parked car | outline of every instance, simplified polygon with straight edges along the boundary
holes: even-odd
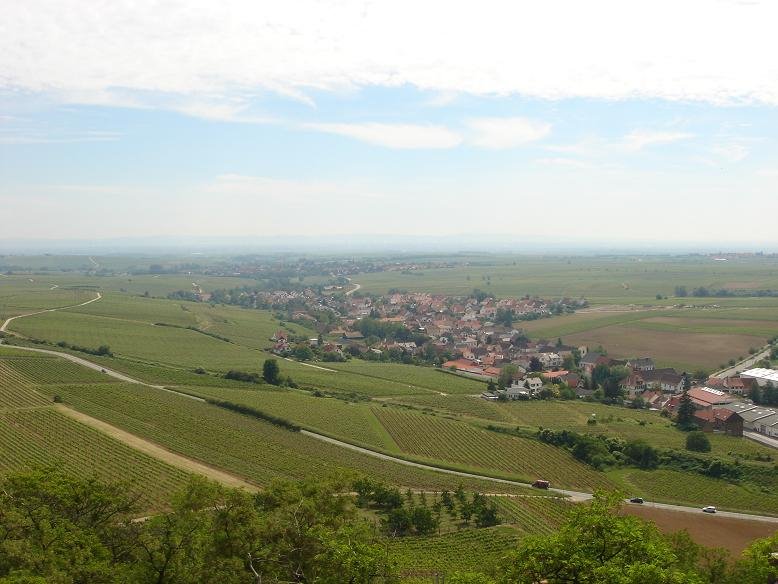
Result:
[[[532,484],[533,487],[543,489],[549,489],[550,487],[550,482],[546,480],[535,480]]]
[[[706,513],[716,513],[716,507],[714,506],[706,506],[702,508],[702,511]]]
[[[629,501],[631,503],[639,504],[643,504],[644,503],[644,499],[640,497],[632,497],[634,498],[630,498]]]

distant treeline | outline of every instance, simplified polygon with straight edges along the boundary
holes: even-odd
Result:
[[[778,297],[778,290],[767,289],[759,290],[735,290],[722,288],[714,290],[703,286],[694,288],[690,291],[684,286],[676,286],[675,293],[676,297],[726,297]]]

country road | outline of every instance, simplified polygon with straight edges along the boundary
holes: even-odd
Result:
[[[42,310],[30,313],[14,316],[7,319],[0,327],[0,332],[5,332],[8,325],[14,320],[30,316],[36,315],[79,307],[87,305],[100,300],[102,296],[101,292],[96,292],[97,296],[94,298],[82,303],[68,306]]]
[[[532,487],[527,483],[453,470],[415,462],[355,445],[308,430],[301,430],[300,433],[315,439],[369,456],[395,463],[430,471],[522,487]],[[161,386],[150,384],[104,367],[104,366],[70,354],[53,350],[25,347],[14,345],[14,349],[18,349],[54,355],[101,372],[125,382],[138,384],[175,394],[184,398],[205,402],[206,400]],[[778,517],[764,516],[752,514],[720,511],[715,515],[723,517],[778,523]],[[701,508],[650,502],[646,501],[642,506],[680,512],[702,514]],[[592,499],[591,493],[555,488],[550,488],[550,492],[569,497],[573,501],[580,502]],[[9,318],[0,328],[4,332],[10,321],[27,316],[81,306],[101,299],[99,292],[98,297],[82,304],[58,309],[51,309]],[[134,435],[130,435],[140,441],[149,442]],[[712,496],[711,504],[715,504],[715,496]],[[234,480],[242,481],[239,477],[232,476]],[[75,416],[83,414],[74,410]],[[99,424],[105,424],[99,420],[94,421]],[[196,464],[202,464],[195,461],[191,461]],[[124,431],[116,429],[119,433]]]
[[[754,364],[760,360],[768,357],[772,349],[769,345],[767,348],[751,356],[745,360],[733,366],[713,374],[715,376],[720,378],[731,377],[747,369],[751,368]]]
[[[355,287],[345,293],[346,296],[351,295],[355,292],[361,289],[361,284],[355,283],[352,285]]]

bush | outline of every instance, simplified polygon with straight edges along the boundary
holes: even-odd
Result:
[[[691,451],[702,452],[709,452],[711,449],[711,445],[709,440],[703,431],[691,431],[686,438],[686,449]]]

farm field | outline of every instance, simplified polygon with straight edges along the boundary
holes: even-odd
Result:
[[[605,476],[582,464],[562,450],[533,440],[503,435],[445,418],[392,408],[378,408],[376,414],[403,453],[427,460],[459,467],[466,470],[499,474],[506,477],[522,478],[527,483],[539,478],[549,479],[554,487],[571,488],[591,491],[596,488],[605,488],[613,486]]]
[[[14,369],[10,364],[23,358],[0,358],[0,474],[37,468],[57,467],[80,476],[93,476],[103,480],[125,483],[129,491],[140,497],[139,503],[143,511],[161,510],[174,492],[182,489],[188,479],[187,473],[133,449],[56,411],[51,401],[38,391],[31,377]],[[50,370],[60,359],[29,359]]]
[[[471,263],[450,268],[426,269],[406,273],[390,271],[360,274],[357,280],[366,292],[385,293],[392,288],[436,293],[459,294],[477,288],[502,296],[521,296],[525,294],[556,297],[565,296],[573,297],[584,296],[599,303],[609,303],[620,298],[622,303],[641,302],[655,298],[656,294],[672,296],[675,286],[684,285],[690,290],[696,287],[755,289],[778,289],[778,260],[769,257],[738,258],[725,262],[717,262],[706,256],[564,256],[494,255],[469,257],[456,255],[450,260]]]
[[[192,387],[186,391],[199,396],[219,399],[249,406],[270,414],[292,421],[303,426],[326,434],[343,438],[348,441],[386,450],[396,450],[397,446],[373,413],[373,406],[367,403],[353,403],[333,398],[323,397],[314,397],[306,392],[281,389],[222,389]]]
[[[636,505],[624,505],[623,513],[636,516],[654,522],[660,530],[668,534],[677,532],[685,529],[696,543],[711,548],[723,547],[735,556],[740,555],[745,548],[752,543],[754,539],[769,537],[775,533],[775,524],[759,521],[752,521],[699,513],[695,515]]]
[[[461,416],[468,421],[485,424],[497,422],[509,428],[517,426],[532,431],[542,427],[558,430],[566,429],[584,433],[599,433],[628,440],[644,440],[658,448],[673,448],[683,450],[685,446],[685,434],[673,427],[671,422],[654,411],[633,409],[590,402],[553,400],[543,401],[488,402],[481,399],[462,396],[411,396],[396,398],[398,402],[425,405],[439,412],[448,412]],[[743,457],[768,456],[776,458],[775,450],[750,440],[714,433],[709,436],[712,448],[710,456],[734,460],[734,456]],[[593,413],[598,421],[596,425],[586,424]]]
[[[480,381],[456,375],[452,375],[435,368],[391,363],[371,362],[354,359],[345,363],[324,363],[323,366],[340,371],[357,374],[365,377],[402,383],[413,388],[430,391],[435,393],[458,394],[479,394],[485,390],[485,384]]]
[[[661,469],[649,472],[634,469],[609,472],[613,480],[621,483],[631,496],[641,496],[654,501],[697,506],[713,505],[723,510],[754,512],[778,516],[778,493],[775,489],[761,488],[750,485],[737,485],[721,480],[693,474]]]
[[[404,582],[424,584],[429,583],[432,575],[436,573],[449,574],[456,571],[477,571],[487,573],[493,572],[506,551],[516,546],[523,533],[508,525],[482,529],[470,529],[438,536],[424,537],[408,537],[387,539],[387,548],[392,557],[396,559],[400,571],[404,576]]]
[[[454,488],[460,481],[468,488],[491,492],[495,487],[492,482],[473,479],[463,479],[381,460],[326,443],[304,435],[286,430],[265,422],[180,396],[133,384],[114,383],[108,384],[43,386],[42,390],[48,395],[59,394],[67,405],[188,457],[241,476],[261,486],[276,478],[298,479],[309,476],[326,476],[343,473],[363,473],[400,486],[436,490]],[[526,488],[499,484],[500,491],[526,492]]]

